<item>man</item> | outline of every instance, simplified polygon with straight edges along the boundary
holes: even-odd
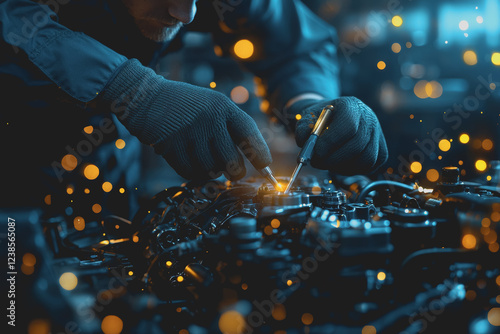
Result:
[[[334,30],[311,13],[299,0],[115,0],[54,0],[48,1],[0,0],[0,76],[2,84],[2,152],[8,160],[4,165],[5,191],[14,202],[39,203],[44,198],[47,205],[64,202],[62,206],[69,205],[69,215],[75,215],[70,202],[62,200],[61,187],[70,195],[77,192],[95,200],[97,193],[107,196],[99,206],[108,208],[119,202],[120,196],[127,195],[138,173],[137,146],[128,136],[127,130],[145,144],[153,146],[180,175],[188,179],[210,178],[223,171],[230,180],[245,176],[242,151],[257,169],[271,164],[271,155],[254,121],[225,96],[212,90],[165,79],[151,70],[161,56],[179,48],[182,33],[188,30],[211,32],[214,42],[227,54],[231,54],[235,42],[243,36],[255,44],[257,52],[247,60],[240,60],[241,65],[262,79],[266,86],[272,110],[277,110],[295,133],[298,146],[304,144],[310,132],[310,127],[325,105],[333,104],[336,109],[328,128],[318,141],[311,164],[315,167],[343,174],[367,173],[379,167],[387,159],[387,148],[378,120],[371,110],[356,98],[339,98]],[[116,140],[125,138],[127,149],[120,150]]]

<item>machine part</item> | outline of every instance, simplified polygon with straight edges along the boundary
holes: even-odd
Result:
[[[321,207],[325,209],[332,209],[339,210],[342,205],[346,204],[347,201],[346,196],[343,192],[339,191],[326,190],[326,191],[322,193],[321,203]]]
[[[373,218],[377,211],[376,207],[372,204],[358,203],[347,204],[347,208],[352,210],[353,211],[349,210],[348,219],[354,220],[367,221],[368,221]]]
[[[282,187],[275,177],[270,167],[265,167],[265,168],[258,170],[260,174],[270,182],[277,191],[282,191]]]
[[[381,208],[382,212],[386,214],[388,219],[392,221],[407,223],[418,223],[425,222],[429,217],[429,212],[424,210],[413,208],[400,208],[392,206],[389,206]]]
[[[192,280],[196,284],[200,284],[204,286],[209,286],[214,281],[213,275],[210,269],[198,263],[191,263],[186,266],[183,271],[186,277]]]
[[[369,323],[381,332],[420,331],[419,327],[409,329],[408,324],[426,317],[418,307],[430,305],[455,293],[475,290],[476,296],[473,303],[450,297],[440,304],[444,311],[435,322],[428,323],[428,332],[460,331],[479,319],[485,320],[484,310],[490,309],[500,293],[497,280],[500,275],[498,246],[500,201],[500,193],[467,182],[460,192],[454,192],[456,169],[444,178],[449,193],[423,193],[413,185],[384,181],[378,181],[353,187],[346,185],[341,192],[328,182],[320,182],[314,177],[300,177],[300,190],[284,194],[259,180],[227,184],[215,181],[190,183],[182,187],[171,187],[145,203],[131,223],[111,216],[102,223],[87,221],[84,231],[75,231],[72,222],[62,217],[47,220],[43,226],[52,256],[42,258],[33,250],[38,263],[48,262],[58,278],[64,273],[73,272],[80,282],[73,293],[63,294],[67,304],[81,307],[80,298],[95,299],[99,291],[109,291],[109,276],[119,276],[124,289],[115,284],[105,304],[91,310],[101,319],[119,309],[127,332],[148,332],[151,327],[158,332],[179,332],[183,329],[208,333],[230,331],[217,326],[227,318],[242,320],[241,324],[250,326],[254,332],[303,332],[310,316],[315,319],[306,329],[318,333],[339,329],[343,332],[359,332]],[[89,328],[99,328],[100,322],[83,324]],[[41,273],[35,268],[34,275],[27,277],[37,279]],[[74,319],[65,317],[64,323]],[[431,187],[437,189],[442,182]],[[49,317],[57,319],[57,313]]]
[[[229,222],[229,226],[228,241],[230,245],[232,251],[239,252],[243,252],[254,251],[258,249],[261,244],[261,239],[262,233],[257,231],[257,223],[256,219],[252,218],[241,217],[232,218]]]
[[[446,167],[442,168],[441,178],[441,182],[443,183],[450,184],[456,184],[460,182],[460,171],[458,167]]]

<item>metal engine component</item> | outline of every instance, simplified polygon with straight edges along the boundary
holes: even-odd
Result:
[[[264,195],[263,198],[263,204],[271,206],[305,206],[310,204],[309,199],[309,195],[304,193],[297,192],[293,193],[286,194],[280,193]]]
[[[110,217],[99,223],[89,222],[83,232],[74,230],[70,222],[55,217],[44,222],[46,238],[54,255],[53,266],[59,274],[70,271],[76,272],[82,284],[77,296],[85,295],[90,300],[100,291],[111,273],[122,271],[126,273],[121,284],[126,287],[126,293],[112,295],[103,307],[95,298],[99,317],[118,312],[127,317],[126,332],[179,332],[185,330],[195,333],[275,333],[280,331],[322,333],[367,332],[366,326],[373,326],[378,333],[393,332],[420,333],[424,323],[430,332],[473,331],[476,323],[486,321],[484,310],[491,309],[498,300],[500,275],[498,241],[500,209],[500,192],[484,186],[460,181],[456,168],[447,168],[432,191],[393,181],[378,181],[366,184],[356,193],[333,184],[305,178],[299,179],[294,191],[284,194],[265,183],[222,183],[217,181],[171,188],[160,193],[143,206],[132,221]],[[427,309],[438,302],[444,310],[434,323],[424,322]],[[240,324],[238,328],[229,327],[231,323]],[[90,327],[99,328],[98,324],[88,323]],[[135,302],[145,299],[147,303]]]

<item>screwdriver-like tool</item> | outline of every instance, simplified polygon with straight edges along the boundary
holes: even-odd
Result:
[[[274,175],[270,167],[266,167],[262,169],[260,169],[258,170],[260,174],[268,180],[273,186],[277,191],[281,191],[281,185],[274,176]]]
[[[327,105],[322,111],[315,124],[311,134],[297,157],[297,165],[287,186],[283,194],[287,194],[290,190],[298,175],[303,166],[308,164],[310,162],[317,139],[322,132],[326,127],[331,114],[332,114],[334,107],[331,105]]]

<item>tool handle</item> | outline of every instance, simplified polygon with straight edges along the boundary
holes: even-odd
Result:
[[[314,135],[319,136],[326,127],[327,127],[330,116],[332,114],[334,107],[331,105],[327,105],[322,111],[316,122],[312,131],[311,135]]]
[[[318,136],[319,135],[312,134],[308,139],[297,157],[297,163],[307,165],[311,159],[313,152]]]

